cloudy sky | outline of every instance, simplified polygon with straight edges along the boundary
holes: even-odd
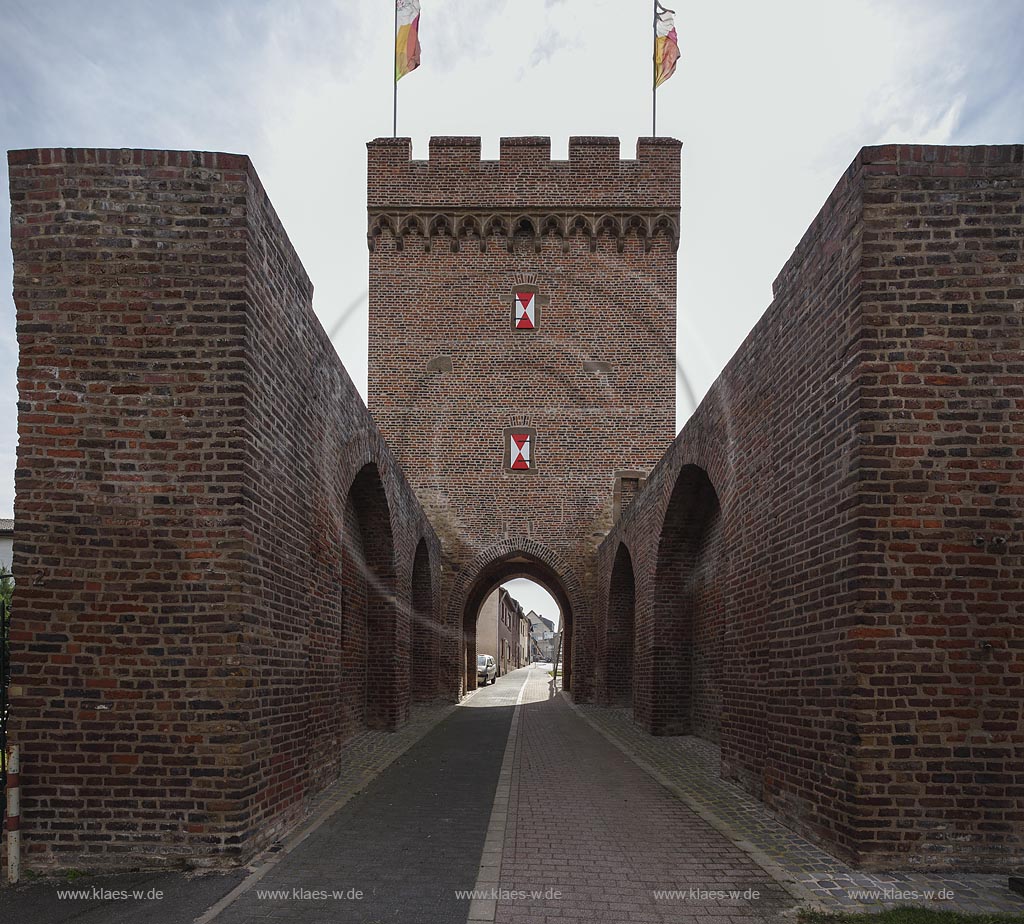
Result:
[[[859,146],[887,142],[1020,143],[1024,136],[1024,0],[752,0],[680,3],[674,5],[683,54],[676,75],[659,90],[659,132],[683,140],[683,207],[679,270],[679,421],[680,426],[768,304],[772,280]],[[139,147],[216,150],[249,153],[316,287],[315,307],[357,385],[366,388],[365,141],[391,131],[393,0],[0,0],[0,140],[4,149],[42,146]],[[422,0],[422,67],[400,82],[399,133],[413,137],[415,156],[425,157],[430,134],[480,134],[485,157],[496,157],[501,135],[551,135],[554,157],[566,157],[568,135],[617,135],[625,157],[634,155],[636,136],[650,134],[651,0]],[[7,222],[3,222],[0,268],[0,517],[11,516],[16,435],[16,348]],[[5,165],[1,208],[9,209]]]

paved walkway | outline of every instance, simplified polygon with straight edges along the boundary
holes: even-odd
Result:
[[[907,870],[880,874],[860,872],[782,824],[763,805],[740,788],[720,777],[718,747],[697,737],[651,737],[632,723],[629,710],[583,704],[574,707],[588,722],[689,805],[785,883],[807,903],[832,911],[859,911],[900,904],[915,904],[933,908],[982,913],[1024,913],[1024,898],[1008,890],[1007,875],[921,873]]]
[[[524,677],[511,675],[475,695],[461,708],[457,708],[394,761],[385,771],[328,817],[257,881],[244,883],[244,891],[225,907],[213,909],[199,920],[205,924],[247,924],[252,921],[341,922],[423,924],[465,924],[470,896],[459,897],[475,884],[516,699]]]
[[[857,873],[778,823],[761,805],[718,777],[715,748],[695,738],[650,738],[634,727],[625,711],[575,705],[554,691],[545,667],[517,671],[478,691],[460,706],[417,708],[412,721],[396,733],[367,732],[347,742],[341,777],[313,803],[306,826],[241,872],[198,875],[163,873],[81,878],[73,887],[99,892],[77,898],[58,897],[54,881],[0,891],[0,919],[6,924],[112,924],[156,920],[173,924],[241,924],[254,921],[384,924],[553,924],[608,921],[618,924],[752,924],[777,920],[806,898],[833,909],[868,903],[850,899],[850,890],[954,886],[953,902],[915,901],[970,910],[1021,911],[1024,903],[1005,888],[1005,877],[880,877]],[[105,899],[102,890],[162,890],[164,899]]]
[[[201,924],[240,924],[259,920],[426,924],[477,922],[646,922],[664,924],[709,919],[737,924],[761,924],[794,905],[794,899],[757,864],[674,797],[553,694],[546,669],[529,668],[514,672],[480,691],[437,724],[369,784],[320,821],[319,826],[198,919]]]
[[[494,919],[503,924],[538,924],[550,922],[644,922],[672,924],[691,922],[746,924],[774,919],[796,901],[754,861],[677,799],[577,715],[561,696],[553,697],[546,674],[538,669],[531,674],[523,699],[511,777],[511,796],[501,864],[500,887]]]

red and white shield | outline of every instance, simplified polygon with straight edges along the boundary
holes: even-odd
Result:
[[[517,329],[534,329],[536,325],[536,295],[532,292],[515,292],[515,325]]]
[[[529,470],[530,466],[530,435],[527,433],[512,433],[510,437],[511,441],[510,448],[511,468],[514,470]]]

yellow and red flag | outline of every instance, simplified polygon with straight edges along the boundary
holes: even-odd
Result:
[[[418,37],[420,9],[420,0],[396,0],[396,33],[395,78],[396,82],[403,76],[418,67],[420,63],[420,47]]]
[[[674,72],[677,61],[680,55],[676,30],[674,24],[674,11],[665,8],[655,0],[655,37],[654,60],[654,87],[656,88],[666,81]]]

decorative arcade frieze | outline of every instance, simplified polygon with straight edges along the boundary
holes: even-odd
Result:
[[[386,233],[394,239],[396,249],[403,250],[407,236],[422,239],[425,250],[430,251],[439,239],[457,253],[463,245],[476,246],[482,254],[491,246],[505,247],[510,253],[519,248],[541,252],[543,238],[551,236],[559,240],[563,252],[568,252],[573,235],[580,235],[587,240],[591,251],[596,251],[601,236],[606,235],[615,242],[618,252],[622,252],[630,235],[634,235],[643,243],[644,251],[649,252],[659,237],[667,241],[674,252],[678,248],[679,231],[676,217],[662,210],[632,210],[620,212],[528,213],[510,213],[468,209],[441,213],[418,210],[397,211],[383,210],[369,212],[367,241],[370,251],[374,251],[380,238]]]

